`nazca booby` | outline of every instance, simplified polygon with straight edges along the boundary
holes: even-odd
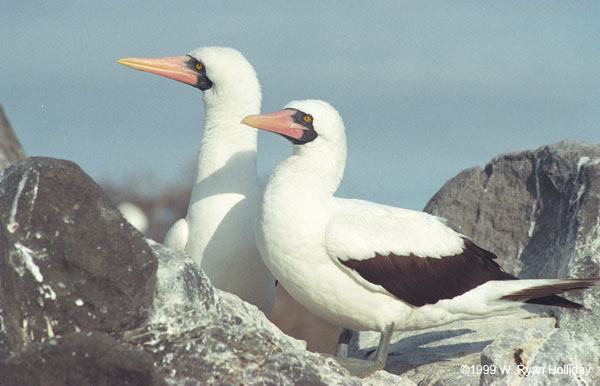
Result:
[[[275,280],[262,261],[256,246],[253,232],[260,195],[256,167],[257,132],[239,123],[244,116],[259,113],[261,104],[261,88],[254,69],[241,53],[234,49],[223,47],[203,47],[192,51],[186,56],[159,58],[124,58],[117,61],[121,64],[189,84],[202,90],[205,110],[204,131],[198,152],[197,177],[193,188],[186,218],[178,220],[170,229],[165,239],[165,245],[172,248],[186,250],[203,269],[217,288],[230,292],[255,305],[266,314],[270,313],[275,300]]]
[[[422,212],[398,208],[361,200],[337,198],[333,196],[342,178],[346,160],[346,140],[344,124],[338,112],[326,102],[313,100],[291,102],[281,111],[269,114],[248,116],[242,122],[250,126],[281,134],[294,144],[292,155],[277,166],[268,181],[259,211],[256,233],[258,247],[267,266],[293,297],[310,310],[331,323],[353,330],[372,330],[381,332],[382,336],[373,362],[343,357],[339,361],[356,375],[365,376],[385,365],[391,333],[395,330],[414,330],[437,326],[463,319],[480,318],[495,314],[511,313],[526,302],[576,308],[582,306],[554,294],[584,289],[594,284],[599,279],[543,279],[521,280],[504,272],[494,260],[494,254],[479,247],[471,240],[448,227],[443,219]]]
[[[148,218],[142,209],[136,205],[131,202],[126,201],[118,204],[117,207],[121,213],[123,217],[141,233],[144,234],[147,230],[149,226],[149,222]]]

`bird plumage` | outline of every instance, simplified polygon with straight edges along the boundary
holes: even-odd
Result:
[[[225,47],[201,47],[182,57],[161,58],[157,60],[132,58],[122,59],[120,63],[145,71],[151,72],[192,85],[202,90],[205,111],[204,130],[198,151],[197,174],[186,217],[177,221],[170,229],[165,239],[165,245],[178,249],[185,249],[203,269],[216,287],[235,294],[267,313],[272,309],[275,297],[275,281],[259,256],[253,234],[260,191],[256,168],[257,132],[239,123],[247,114],[257,114],[260,110],[262,96],[259,81],[253,68],[243,55],[234,49]]]
[[[325,102],[310,100],[289,103],[286,107],[312,116],[317,137],[309,142],[294,145],[294,153],[275,169],[267,184],[259,213],[257,232],[257,243],[265,262],[275,276],[300,303],[329,322],[349,329],[384,331],[393,325],[396,330],[409,330],[427,328],[462,319],[478,318],[511,312],[530,299],[541,298],[555,305],[577,304],[567,301],[562,304],[551,296],[557,293],[586,288],[595,283],[596,279],[553,279],[519,280],[504,272],[494,260],[495,255],[478,247],[473,241],[449,228],[442,219],[425,213],[382,205],[366,201],[337,198],[333,196],[342,178],[346,160],[346,143],[343,121],[335,109]],[[273,124],[273,130],[287,137],[290,133]]]

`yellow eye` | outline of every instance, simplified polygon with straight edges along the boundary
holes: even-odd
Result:
[[[312,121],[312,117],[307,115],[306,114],[303,118],[304,121],[308,123],[310,123]]]
[[[195,67],[197,70],[201,70],[205,67],[200,63],[196,63],[195,66]]]

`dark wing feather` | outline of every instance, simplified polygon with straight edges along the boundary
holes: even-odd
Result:
[[[442,299],[450,299],[460,295],[488,281],[495,280],[508,280],[516,278],[504,272],[500,266],[494,261],[496,255],[479,247],[469,240],[464,239],[465,247],[462,253],[456,255],[438,258],[417,257],[412,254],[408,256],[399,256],[392,254],[386,256],[378,254],[372,259],[340,261],[345,266],[356,271],[365,279],[374,284],[380,285],[396,297],[414,306],[422,306],[426,304],[433,304]]]
[[[583,307],[582,305],[568,300],[554,294],[559,293],[563,293],[583,290],[594,286],[599,280],[599,278],[589,278],[587,279],[570,279],[569,281],[558,284],[548,285],[525,289],[502,297],[504,300],[524,301],[527,303],[556,306],[575,309],[579,309]]]

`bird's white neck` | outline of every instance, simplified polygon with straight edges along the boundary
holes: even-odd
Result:
[[[211,95],[208,99],[205,94],[205,121],[203,137],[200,144],[198,156],[198,172],[196,185],[219,172],[219,179],[228,178],[240,178],[247,179],[256,176],[256,166],[257,130],[240,123],[245,116],[260,113],[260,98],[254,98],[250,100],[235,100],[235,98],[215,98]]]
[[[346,159],[346,146],[341,146],[337,149],[324,150],[308,145],[294,145],[294,154],[279,165],[272,174],[268,184],[267,191],[272,187],[276,192],[266,192],[265,194],[273,193],[285,197],[301,199],[307,201],[330,197],[335,193],[343,177]]]
[[[317,240],[322,240],[322,234],[331,210],[334,210],[334,194],[342,178],[344,166],[339,154],[335,157],[316,158],[303,156],[295,149],[294,154],[279,164],[271,175],[265,188],[258,214],[257,244],[264,257],[270,253],[265,249],[267,244],[285,245],[287,250],[300,249]]]

